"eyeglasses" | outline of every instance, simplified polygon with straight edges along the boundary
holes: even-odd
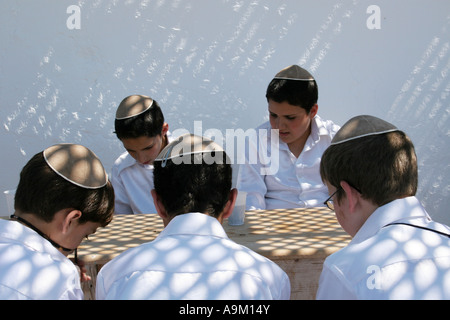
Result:
[[[339,188],[337,188],[335,192],[326,200],[325,200],[323,204],[327,206],[329,209],[334,211],[334,203],[332,199],[336,193],[342,189],[341,185]]]
[[[340,187],[336,189],[336,190],[323,204],[327,206],[329,209],[334,211],[334,201],[332,199],[335,194],[342,189],[343,189],[341,185]],[[355,187],[351,184],[347,182],[350,186],[351,187],[357,191],[357,192],[361,194],[361,193],[360,189]]]

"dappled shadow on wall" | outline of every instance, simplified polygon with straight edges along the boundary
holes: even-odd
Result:
[[[432,216],[437,213],[441,213],[435,219],[448,224],[450,221],[448,217],[444,217],[443,213],[450,204],[450,156],[448,147],[450,143],[450,83],[449,79],[450,65],[450,44],[448,33],[450,26],[450,15],[442,27],[440,32],[433,37],[425,47],[421,58],[413,68],[392,105],[387,115],[387,120],[394,123],[411,137],[416,148],[419,166],[419,189],[418,193],[425,206]],[[418,134],[408,132],[409,128]]]

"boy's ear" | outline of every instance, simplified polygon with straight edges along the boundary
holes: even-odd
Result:
[[[347,200],[349,205],[349,209],[350,213],[356,212],[355,211],[357,205],[358,205],[360,194],[357,190],[352,187],[345,181],[341,181],[340,185],[342,187],[346,194]]]
[[[234,189],[230,190],[229,198],[223,210],[222,215],[221,214],[222,219],[228,218],[232,213],[234,208],[237,197],[238,191],[236,188],[232,188]]]
[[[70,209],[68,211],[67,209],[67,213],[64,217],[63,215],[62,225],[62,229],[63,233],[67,233],[68,232],[70,227],[74,225],[72,224],[79,219],[82,215],[82,213],[80,210]]]
[[[156,210],[158,214],[162,219],[164,223],[165,227],[167,225],[170,220],[170,219],[160,197],[157,193],[155,189],[152,189],[151,192]]]
[[[313,118],[317,115],[318,111],[318,104],[316,104],[310,109],[310,113],[309,114],[311,119]]]
[[[167,133],[169,129],[169,127],[168,123],[164,123],[162,129],[161,136],[165,136],[163,135],[167,134]]]

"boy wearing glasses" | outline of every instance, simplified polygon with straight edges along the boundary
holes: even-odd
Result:
[[[342,227],[352,238],[348,246],[331,255],[325,260],[316,299],[450,299],[450,228],[432,220],[415,196],[418,182],[417,160],[413,144],[407,135],[388,122],[371,116],[359,116],[351,119],[340,129],[323,155],[320,168],[322,178],[328,188],[330,196],[325,203],[334,210],[338,221]]]

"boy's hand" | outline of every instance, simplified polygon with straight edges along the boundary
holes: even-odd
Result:
[[[80,259],[75,259],[77,260],[71,258],[72,262],[74,263],[78,270],[80,274],[80,282],[86,282],[91,280],[91,278],[87,273],[87,272],[84,261]]]

